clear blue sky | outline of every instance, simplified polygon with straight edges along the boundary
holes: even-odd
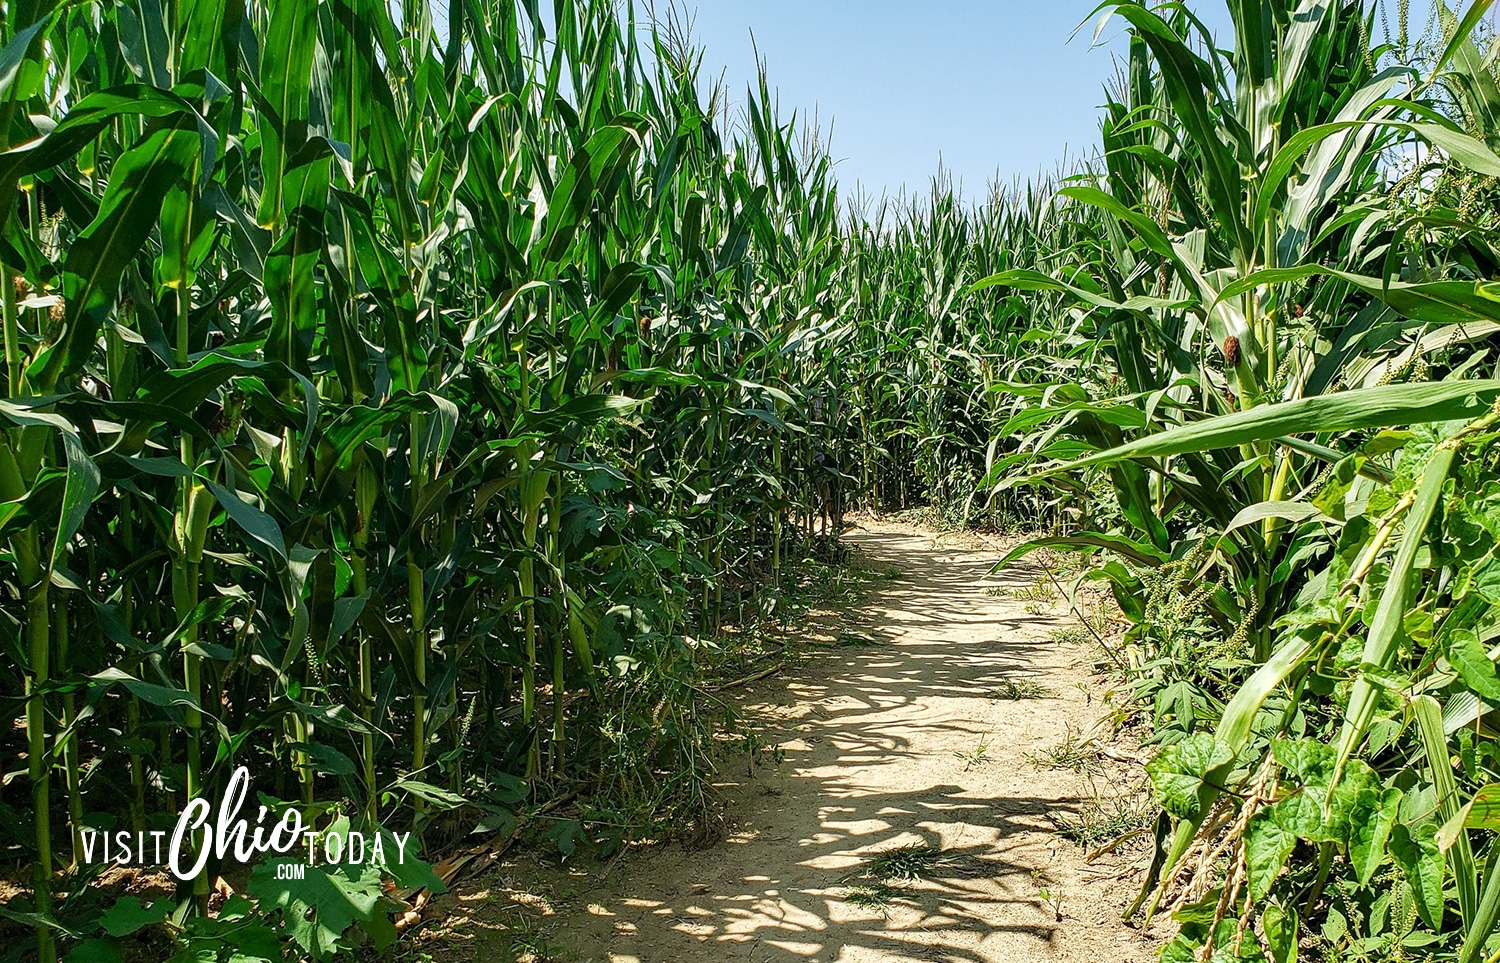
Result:
[[[817,112],[825,133],[832,122],[832,146],[844,195],[849,198],[857,181],[870,194],[925,188],[940,159],[971,198],[978,198],[997,171],[1005,181],[1054,169],[1063,157],[1090,152],[1098,140],[1097,122],[1105,81],[1114,74],[1114,53],[1123,52],[1123,20],[1112,19],[1097,48],[1091,48],[1095,21],[1072,35],[1096,4],[1090,0],[899,0],[685,0],[696,12],[694,38],[705,47],[704,76],[724,74],[732,96],[739,100],[755,70],[751,31],[785,114]],[[1198,0],[1191,5],[1227,38],[1229,18],[1222,0]]]
[[[1096,6],[1095,0],[680,0],[696,12],[694,38],[705,47],[704,74],[717,77],[722,70],[732,96],[739,100],[755,72],[752,31],[784,113],[817,111],[825,133],[832,124],[832,150],[846,199],[860,183],[868,194],[925,189],[940,160],[971,199],[978,199],[997,172],[1004,181],[1054,170],[1061,159],[1091,152],[1099,140],[1097,125],[1105,81],[1114,74],[1115,54],[1124,54],[1124,21],[1114,18],[1093,48],[1096,18],[1075,31]],[[1231,23],[1224,0],[1187,0],[1225,46],[1230,44]],[[1420,33],[1432,9],[1431,0],[1413,0],[1410,15],[1413,32]],[[1448,0],[1449,9],[1467,10],[1468,0]],[[1394,21],[1396,1],[1387,3]]]

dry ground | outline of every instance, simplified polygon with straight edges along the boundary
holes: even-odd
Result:
[[[444,899],[449,935],[423,946],[437,962],[507,960],[512,947],[531,947],[537,959],[618,963],[716,963],[727,960],[767,963],[889,963],[936,960],[951,963],[1020,963],[1068,959],[1118,963],[1154,959],[1154,941],[1118,920],[1139,886],[1141,851],[1128,845],[1088,862],[1083,848],[1057,834],[1058,823],[1087,819],[1101,791],[1142,782],[1140,769],[1082,752],[1093,773],[1046,766],[1046,755],[1101,718],[1110,694],[1090,666],[1098,651],[1062,630],[1078,624],[1064,606],[1031,596],[1039,573],[1022,567],[990,576],[996,549],[960,536],[939,536],[914,526],[866,521],[849,537],[869,565],[897,570],[858,609],[809,626],[808,633],[845,642],[813,648],[808,662],[738,693],[740,708],[781,751],[777,763],[752,767],[743,755],[726,760],[723,772],[734,828],[726,842],[696,853],[669,846],[630,855],[613,865],[552,866],[535,856],[521,857]],[[880,879],[882,853],[926,846],[927,853],[903,856],[920,871],[918,880]],[[1012,684],[1043,696],[1016,700]]]

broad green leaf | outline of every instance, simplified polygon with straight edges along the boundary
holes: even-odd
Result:
[[[1165,748],[1148,764],[1147,769],[1159,801],[1167,811],[1181,818],[1201,816],[1216,789],[1204,783],[1208,774],[1232,760],[1234,755],[1230,748],[1208,733],[1197,733],[1180,742]]]
[[[119,944],[113,940],[95,939],[85,939],[72,948],[64,959],[64,963],[123,963],[124,958]]]
[[[354,924],[372,919],[381,896],[381,875],[379,869],[369,864],[345,866],[307,865],[305,859],[283,858],[263,861],[252,870],[247,892],[258,900],[263,911],[281,910],[282,926],[303,951],[316,960],[330,957],[342,937]],[[298,866],[305,874],[303,879],[278,879],[278,866]]]
[[[1500,705],[1500,675],[1485,646],[1480,642],[1477,634],[1466,628],[1458,628],[1443,636],[1443,653],[1450,663],[1458,672],[1467,686],[1485,700],[1493,705]]]
[[[1277,811],[1273,808],[1260,811],[1253,816],[1246,828],[1245,849],[1249,894],[1254,901],[1262,900],[1270,891],[1273,883],[1284,867],[1297,842],[1297,834],[1285,827]]]
[[[1442,889],[1446,866],[1443,854],[1435,839],[1437,826],[1430,822],[1423,822],[1411,827],[1399,823],[1394,826],[1390,839],[1389,852],[1404,874],[1416,895],[1418,912],[1427,925],[1436,929],[1441,927],[1444,910],[1444,899]]]
[[[1360,792],[1357,804],[1349,819],[1349,856],[1361,885],[1368,887],[1386,858],[1388,841],[1395,825],[1401,794],[1400,789],[1388,788],[1380,792],[1366,789]]]
[[[106,933],[115,937],[123,937],[134,933],[148,926],[158,924],[166,920],[177,907],[171,900],[158,899],[145,906],[137,896],[125,896],[118,900],[100,916],[99,923]]]
[[[1274,963],[1297,963],[1298,958],[1300,917],[1295,911],[1289,912],[1278,903],[1272,902],[1265,905],[1261,912],[1261,925]]]

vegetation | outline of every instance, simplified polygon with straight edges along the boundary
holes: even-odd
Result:
[[[1093,560],[1080,578],[1107,582],[1128,618],[1133,691],[1160,751],[1148,768],[1161,806],[1157,856],[1136,908],[1149,917],[1168,906],[1181,927],[1163,960],[1493,959],[1500,891],[1490,785],[1496,778],[1489,714],[1496,694],[1495,518],[1497,404],[1492,184],[1499,173],[1494,49],[1476,29],[1488,3],[1440,13],[1421,42],[1411,42],[1405,5],[1395,12],[1354,3],[1229,3],[1236,27],[1232,49],[1219,49],[1188,10],[1104,3],[1129,24],[1132,52],[1107,105],[1100,166],[1057,190],[1058,203],[1095,229],[1051,271],[1029,265],[994,274],[980,288],[1057,294],[1054,349],[1000,396],[1026,399],[995,434],[986,482],[1000,493],[1029,484],[1053,493],[1071,524],[1017,549],[1072,548]]]
[[[764,86],[748,92],[743,135],[724,131],[721,91],[702,92],[696,55],[666,23],[638,42],[635,17],[611,4],[455,3],[440,37],[427,6],[297,0],[218,3],[8,5],[0,74],[6,396],[0,453],[8,716],[25,716],[8,749],[27,760],[30,801],[6,797],[12,852],[35,871],[35,902],[5,912],[36,927],[25,955],[47,959],[100,931],[81,831],[167,829],[187,797],[220,797],[230,771],[246,764],[274,807],[296,806],[325,831],[333,820],[421,831],[431,846],[480,827],[502,830],[530,803],[583,786],[601,818],[557,823],[558,846],[707,820],[708,706],[695,698],[719,628],[749,604],[771,610],[786,567],[812,551],[808,522],[841,488],[830,439],[842,405],[819,340],[835,316],[838,208],[826,156],[774,113]],[[292,939],[300,957],[328,958],[357,937],[390,940],[378,871],[291,887],[252,877],[259,918],[239,904],[200,923],[217,862],[171,910],[184,952],[280,958],[279,939]],[[356,894],[348,914],[304,918],[320,884]]]
[[[3,803],[10,859],[32,872],[32,897],[7,903],[18,958],[107,960],[132,933],[162,930],[180,959],[322,959],[395,938],[385,884],[435,885],[425,865],[327,868],[287,883],[263,866],[209,913],[211,869],[173,899],[102,904],[83,831],[165,829],[188,798],[221,794],[235,766],[249,766],[271,810],[297,809],[325,833],[415,831],[436,850],[474,829],[508,833],[531,808],[578,792],[584,816],[547,822],[560,851],[708,828],[714,704],[703,681],[717,663],[741,664],[724,629],[774,615],[802,559],[835,563],[845,508],[930,506],[949,524],[1023,524],[1038,535],[1017,549],[1078,552],[1073,586],[1106,584],[1130,624],[1122,657],[1153,744],[1157,856],[1133,915],[1174,914],[1166,960],[1493,959],[1500,948],[1500,760],[1492,730],[1500,652],[1500,253],[1500,77],[1482,0],[1413,25],[1409,9],[1347,0],[1229,0],[1235,36],[1216,39],[1180,4],[1109,0],[1100,7],[1130,38],[1093,161],[967,204],[941,176],[924,198],[844,206],[818,133],[778,114],[764,78],[732,109],[676,20],[652,21],[609,1],[454,0],[439,32],[429,6],[307,0],[23,2],[7,5],[0,31],[0,251],[5,393],[0,403],[0,626],[8,750],[26,764]],[[871,879],[916,877],[936,852],[886,853]],[[1072,736],[1042,764],[1087,768],[1092,758]],[[1050,577],[1025,599],[1056,598]],[[1017,684],[996,698],[1044,697]]]

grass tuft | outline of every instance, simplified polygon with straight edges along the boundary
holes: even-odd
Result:
[[[988,697],[998,701],[1002,700],[1015,701],[1047,698],[1052,691],[1040,684],[1029,680],[1013,680],[1007,679],[988,693]]]
[[[1070,722],[1066,728],[1063,740],[1055,746],[1044,748],[1037,753],[1026,755],[1026,759],[1037,769],[1069,770],[1078,773],[1093,772],[1099,768],[1098,752]]]
[[[882,880],[918,880],[937,863],[941,854],[940,850],[924,845],[915,845],[890,850],[875,856],[866,865],[866,876]]]
[[[845,896],[845,902],[860,908],[885,910],[891,903],[901,895],[901,890],[879,882],[871,884],[860,884],[851,886]]]
[[[1155,817],[1145,797],[1130,797],[1096,798],[1083,804],[1075,818],[1058,812],[1052,815],[1058,835],[1086,849],[1091,849],[1120,840],[1128,835],[1148,832],[1154,824]]]

